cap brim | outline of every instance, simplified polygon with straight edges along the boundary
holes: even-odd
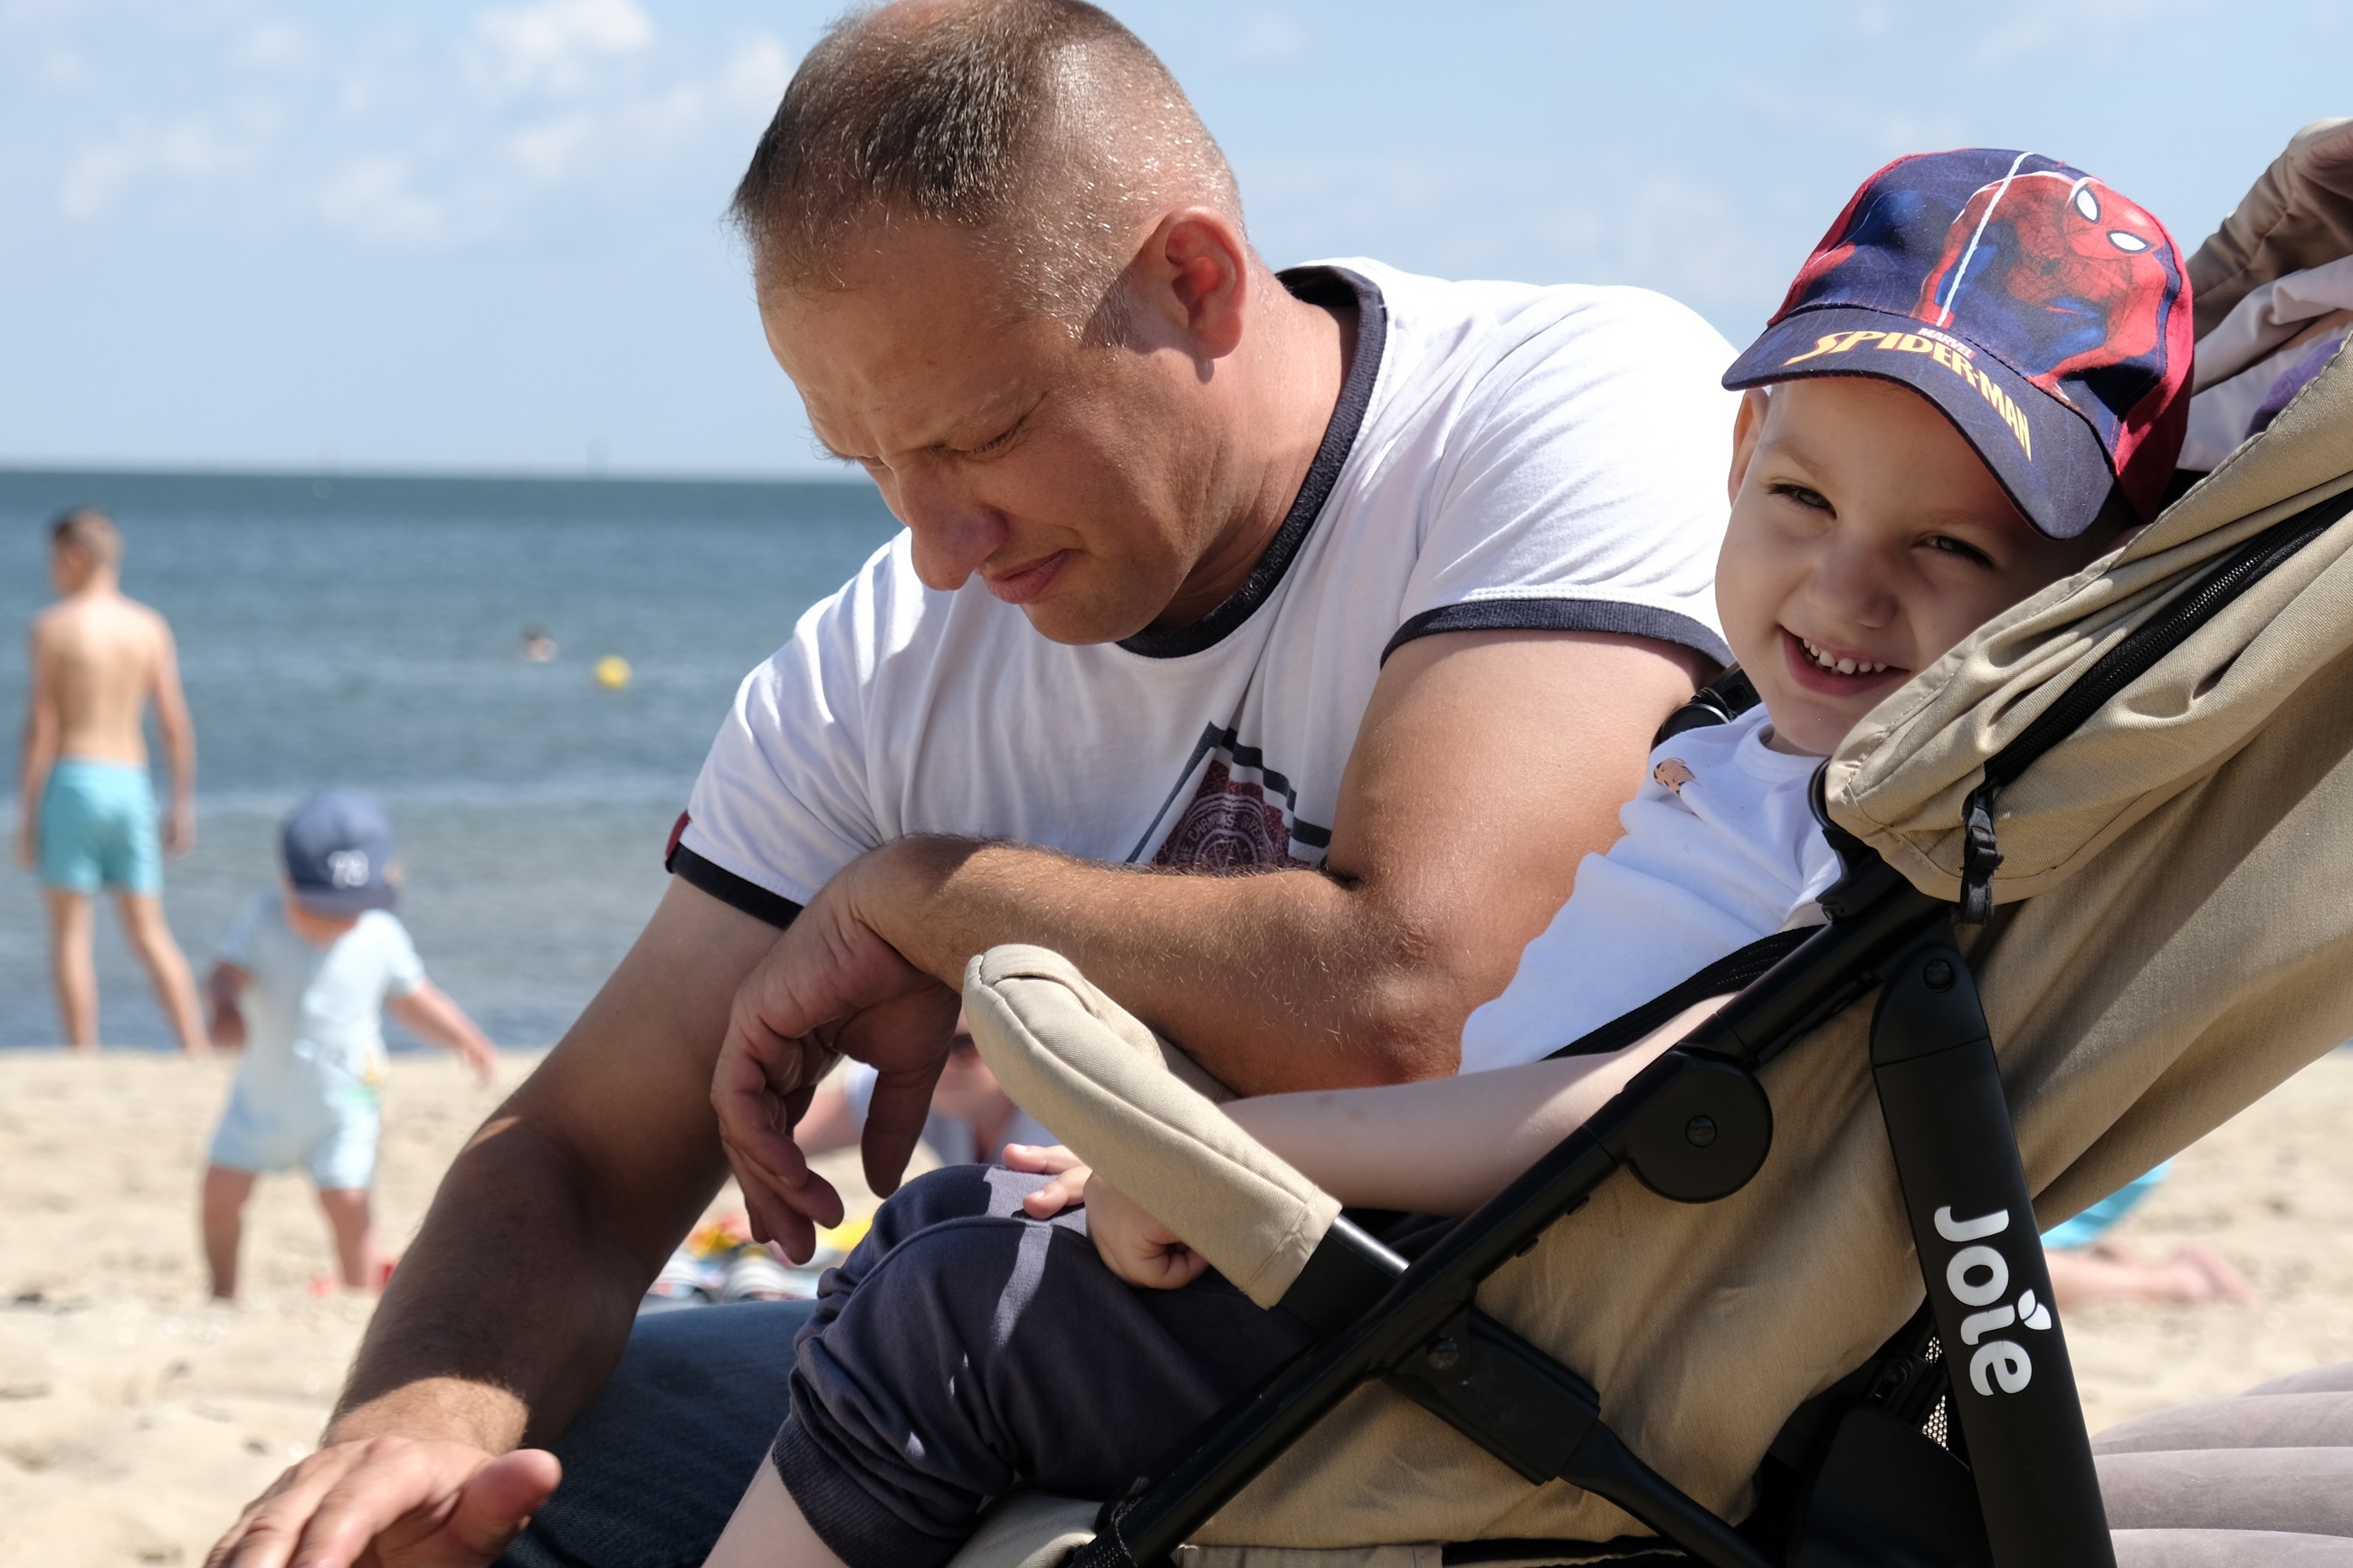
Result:
[[[354,889],[312,888],[297,883],[292,886],[293,897],[302,908],[313,913],[332,917],[361,914],[373,910],[394,908],[397,901],[397,890],[387,884],[375,884]]]
[[[2105,452],[2091,426],[2080,415],[1982,348],[1957,349],[1966,337],[1948,330],[1933,332],[1915,319],[1865,307],[1837,305],[1800,310],[1772,327],[1734,362],[1722,384],[1732,391],[1821,376],[1863,376],[1900,383],[1924,395],[1960,431],[2032,526],[2051,538],[2073,539],[2091,530],[2116,481]]]

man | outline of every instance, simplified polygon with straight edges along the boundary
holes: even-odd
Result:
[[[839,1203],[782,1134],[838,1050],[877,1068],[865,1152],[875,1185],[894,1186],[948,1044],[965,958],[1002,941],[1051,944],[1240,1089],[1389,1081],[1451,1071],[1469,1008],[1499,989],[1638,784],[1652,731],[1724,654],[1709,603],[1733,402],[1715,387],[1729,348],[1687,310],[1640,291],[1436,283],[1365,262],[1274,275],[1249,247],[1226,163],[1159,60],[1109,17],[1073,0],[959,0],[853,16],[804,61],[737,194],[768,340],[826,444],[869,472],[907,530],[745,681],[673,839],[671,887],[634,950],[557,1050],[460,1156],[384,1302],[325,1447],[248,1512],[215,1561],[251,1568],[352,1562],[478,1563],[500,1551],[556,1478],[550,1456],[515,1446],[563,1433],[630,1346],[630,1364],[566,1446],[575,1481],[517,1553],[527,1562],[690,1561],[713,1537],[781,1414],[792,1308],[673,1314],[682,1329],[628,1335],[637,1298],[723,1177],[722,1127],[762,1228],[799,1256]],[[718,1342],[685,1355],[670,1332]]]
[[[102,887],[113,891],[126,941],[145,968],[174,1036],[191,1058],[206,1054],[202,1021],[190,970],[163,916],[160,849],[184,855],[194,844],[195,735],[178,677],[174,640],[164,617],[121,593],[121,534],[105,513],[85,508],[58,517],[51,530],[49,572],[60,602],[36,617],[30,639],[30,682],[22,762],[18,856],[44,884],[52,937],[52,974],[67,1042],[79,1051],[98,1045],[98,998],[92,954],[93,898]],[[160,826],[142,721],[152,700],[173,778],[171,811]]]

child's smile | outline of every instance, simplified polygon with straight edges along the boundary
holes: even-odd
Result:
[[[1727,639],[1769,709],[1777,748],[1824,755],[1873,707],[1992,616],[2105,552],[2114,539],[2100,530],[2074,541],[2053,541],[2031,528],[1966,439],[1927,399],[1903,384],[1842,374],[1790,382],[1746,398],[1736,434],[1732,516],[1718,569],[1718,605]]]

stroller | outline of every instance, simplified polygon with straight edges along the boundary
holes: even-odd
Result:
[[[960,1563],[1095,1566],[1705,1563],[1716,1568],[2073,1568],[2127,1563],[2353,1563],[2353,1546],[2275,1514],[2253,1532],[2111,1531],[2038,1235],[2197,1138],[2353,1033],[2353,365],[2338,362],[2119,552],[1997,618],[1880,708],[1817,775],[1817,807],[1847,874],[1821,901],[1829,922],[1746,948],[1562,1053],[1617,1050],[1703,998],[1737,994],[1506,1190],[1409,1264],[1214,1109],[1219,1088],[1050,952],[1000,947],[973,961],[965,1002],[977,1044],[1007,1089],[1117,1185],[1163,1215],[1238,1288],[1320,1330],[1318,1344],[1109,1504],[1020,1496],[1001,1504]],[[2306,203],[2316,138],[2353,143],[2344,121],[2306,132],[2194,261],[2202,323],[2283,267],[2278,208]],[[2328,1473],[2337,1510],[2353,1484],[2353,1447],[2333,1448]],[[1677,721],[1720,721],[1739,700],[1718,689]]]

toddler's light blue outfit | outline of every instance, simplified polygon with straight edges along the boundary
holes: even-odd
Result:
[[[67,757],[53,765],[38,805],[37,822],[39,877],[44,885],[84,894],[96,893],[102,886],[141,894],[156,894],[162,886],[157,805],[148,770],[142,765]]]
[[[322,948],[302,939],[287,923],[280,893],[259,894],[246,907],[217,955],[251,977],[241,1002],[248,1038],[232,1094],[211,1146],[211,1163],[257,1173],[302,1165],[322,1189],[364,1189],[371,1184],[380,1126],[379,1095],[386,1069],[380,1014],[385,1000],[413,992],[426,977],[406,927],[387,910],[370,910],[332,944]]]

